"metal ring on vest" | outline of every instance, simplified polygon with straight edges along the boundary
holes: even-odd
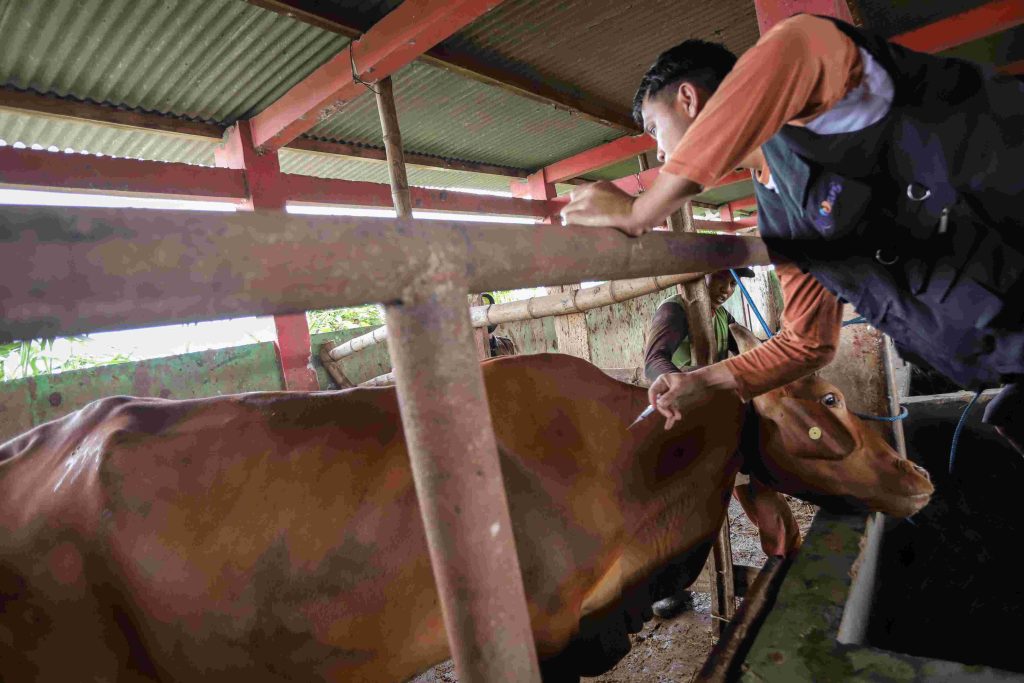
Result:
[[[917,181],[908,184],[906,192],[908,198],[914,201],[923,201],[927,199],[931,196],[931,190]]]
[[[899,254],[894,254],[890,256],[886,254],[884,249],[877,249],[875,256],[875,260],[880,264],[888,266],[895,264],[899,259]]]

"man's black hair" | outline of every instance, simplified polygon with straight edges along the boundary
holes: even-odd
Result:
[[[685,41],[661,54],[643,77],[633,101],[633,118],[641,127],[643,123],[641,109],[643,102],[646,98],[655,97],[667,88],[686,81],[712,92],[716,90],[737,61],[737,57],[721,44],[694,39]]]

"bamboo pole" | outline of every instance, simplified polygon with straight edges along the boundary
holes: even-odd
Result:
[[[638,368],[601,368],[602,372],[614,379],[630,384],[643,387],[649,386],[649,382],[644,376],[642,367]],[[389,372],[366,381],[359,384],[358,387],[387,387],[395,384],[395,376],[394,372]]]
[[[476,328],[496,324],[583,312],[596,308],[621,302],[656,292],[678,284],[698,280],[704,276],[700,272],[678,275],[652,277],[613,281],[593,287],[537,297],[514,302],[472,307],[470,311],[471,324]],[[387,327],[381,327],[332,348],[329,355],[335,361],[385,340],[387,336]]]
[[[711,303],[706,281],[702,279],[678,285],[689,324],[689,335],[692,356],[695,365],[709,365],[717,362],[716,351],[717,347]],[[735,613],[735,595],[729,519],[726,513],[705,568],[715,590],[711,591],[713,616],[718,617],[713,624],[713,630],[721,636],[725,626]],[[687,204],[669,218],[669,228],[676,232],[696,233],[691,204]]]
[[[375,92],[381,124],[393,201],[398,218],[408,218],[412,215],[411,199],[404,158],[397,112],[394,105],[394,100],[392,80],[388,77],[378,82]]]

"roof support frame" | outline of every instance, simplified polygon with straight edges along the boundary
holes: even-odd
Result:
[[[499,4],[502,0],[405,0],[364,34],[251,119],[254,145],[262,153],[273,152],[283,147],[363,93],[368,81],[375,82],[388,76],[415,59],[424,52]]]
[[[453,48],[442,43],[431,48],[419,57],[419,61],[469,79],[501,89],[593,122],[632,134],[639,132],[629,111],[554,87],[548,83],[490,65],[476,56]],[[358,38],[368,27],[353,26],[351,18],[317,0],[246,0],[251,4],[353,39]]]
[[[224,143],[215,153],[218,166],[242,170],[246,181],[246,199],[237,207],[244,211],[266,210],[284,213],[287,201],[284,191],[277,153],[258,155],[253,144],[251,130],[247,121],[240,121],[226,133]],[[285,388],[289,390],[315,391],[319,389],[318,379],[311,363],[311,346],[310,335],[305,311],[274,315],[275,346]]]

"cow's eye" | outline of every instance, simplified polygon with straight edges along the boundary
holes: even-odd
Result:
[[[834,407],[838,405],[839,401],[835,395],[836,394],[829,393],[824,396],[821,401],[825,406],[830,407]]]

